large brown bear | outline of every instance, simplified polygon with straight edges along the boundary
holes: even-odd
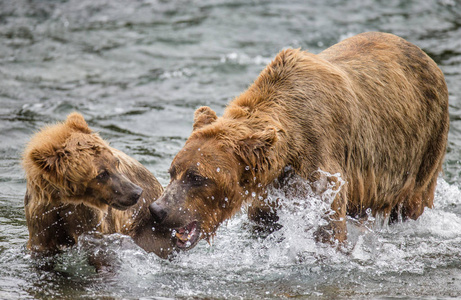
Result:
[[[33,137],[27,146],[23,156],[23,166],[25,170],[27,182],[27,189],[25,197],[25,211],[29,235],[28,248],[35,254],[53,254],[76,243],[78,236],[84,233],[95,231],[103,233],[121,233],[131,236],[138,245],[149,252],[153,252],[162,257],[166,257],[173,249],[169,236],[171,232],[152,231],[155,224],[147,207],[162,194],[163,188],[153,175],[137,161],[122,152],[110,147],[98,134],[93,132],[79,113],[71,113],[65,122],[44,128]]]
[[[239,211],[244,203],[250,203],[249,217],[260,222],[276,220],[277,216],[264,200],[267,187],[285,176],[287,167],[303,178],[313,183],[319,180],[320,170],[333,174],[339,173],[344,182],[325,217],[329,225],[320,229],[316,238],[322,241],[341,242],[346,239],[346,215],[365,218],[367,209],[392,220],[417,219],[423,212],[425,207],[432,207],[435,187],[445,151],[449,125],[447,88],[441,70],[422,50],[401,38],[390,34],[369,32],[357,35],[340,42],[317,55],[293,49],[281,51],[248,89],[229,104],[222,117],[218,117],[209,107],[201,107],[195,113],[193,131],[183,148],[173,160],[170,170],[171,181],[160,199],[150,206],[151,212],[161,226],[174,229],[176,246],[181,249],[190,249],[202,238],[209,239],[221,223]],[[328,178],[334,184],[335,176]]]

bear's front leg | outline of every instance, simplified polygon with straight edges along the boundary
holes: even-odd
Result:
[[[333,245],[337,243],[341,244],[345,242],[347,238],[346,216],[347,200],[344,192],[340,192],[335,198],[331,206],[331,210],[329,210],[323,218],[327,223],[326,225],[320,225],[315,234],[316,240],[323,243],[329,243]]]
[[[277,215],[277,206],[278,200],[268,204],[267,200],[255,200],[249,205],[247,213],[248,213],[248,218],[255,223],[256,227],[255,230],[258,231],[272,232],[277,230],[281,228],[281,225],[277,223],[279,219]]]

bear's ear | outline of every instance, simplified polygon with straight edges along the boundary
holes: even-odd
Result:
[[[217,119],[217,115],[216,114],[211,108],[206,106],[202,106],[195,111],[194,118],[193,130],[199,129],[205,125],[211,124],[213,122]]]
[[[261,147],[265,148],[269,148],[273,146],[277,141],[278,140],[278,136],[277,129],[273,127],[267,127],[267,128],[260,132],[258,132],[254,134],[249,137],[249,142],[252,143],[254,148]]]
[[[55,172],[59,161],[62,156],[62,151],[51,149],[35,149],[30,152],[29,156],[32,162],[38,167],[45,172]]]
[[[268,127],[262,131],[257,132],[240,141],[237,153],[244,162],[247,165],[257,170],[264,170],[270,167],[270,161],[273,156],[268,154],[268,150],[278,141],[278,132],[276,128],[272,127]]]
[[[67,126],[75,130],[80,131],[84,133],[90,134],[92,132],[82,115],[76,112],[69,114],[66,121],[67,122],[65,122]]]

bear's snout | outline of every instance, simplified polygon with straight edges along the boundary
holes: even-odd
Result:
[[[122,195],[121,197],[114,198],[113,204],[112,206],[120,210],[124,210],[129,208],[137,203],[143,191],[144,190],[140,187],[134,184],[131,185],[133,185],[132,189],[125,194],[125,196]]]
[[[154,202],[149,207],[151,214],[155,221],[160,224],[161,223],[163,222],[167,215],[167,212],[159,205]]]
[[[133,191],[129,197],[129,198],[135,205],[139,199],[143,191],[142,187],[136,186]]]
[[[112,198],[108,201],[112,207],[120,210],[124,210],[136,204],[143,193],[143,189],[139,186],[129,180],[124,175],[113,173],[110,178],[112,180],[110,181],[112,193]]]

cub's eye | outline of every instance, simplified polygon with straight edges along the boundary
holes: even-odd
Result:
[[[107,170],[105,170],[101,172],[95,177],[99,180],[104,180],[108,178],[109,176],[109,174]]]

